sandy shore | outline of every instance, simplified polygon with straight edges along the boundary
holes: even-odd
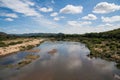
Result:
[[[14,45],[10,45],[6,47],[0,47],[0,56],[5,56],[5,55],[17,52],[23,49],[24,48],[25,49],[29,46],[33,46],[33,47],[38,45],[39,44],[45,40],[43,39],[32,39],[28,40],[28,38],[26,42],[26,39],[21,40],[24,42],[19,44]],[[14,39],[14,41],[15,41],[15,40]]]

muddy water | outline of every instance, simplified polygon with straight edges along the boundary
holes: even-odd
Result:
[[[24,51],[18,52],[17,54],[13,54],[0,59],[0,65],[3,65],[14,64],[21,60],[22,59],[28,54],[31,54],[40,55],[40,58],[25,66],[19,69],[13,68],[0,68],[0,80],[120,80],[120,70],[115,67],[115,63],[113,62],[109,62],[98,58],[96,59],[90,59],[89,57],[85,56],[90,53],[90,52],[87,47],[84,46],[86,45],[76,42],[44,42],[39,46],[33,49],[40,49],[40,52],[35,52],[37,53],[32,52],[28,52]],[[48,52],[52,50],[57,50],[53,53],[49,54]]]

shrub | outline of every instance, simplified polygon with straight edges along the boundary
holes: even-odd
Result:
[[[34,47],[34,45],[29,45],[26,47],[26,49],[30,49]]]
[[[16,42],[12,42],[7,45],[12,45],[21,44],[22,42],[23,41],[20,41]]]
[[[7,45],[3,42],[0,42],[0,47],[3,47]]]

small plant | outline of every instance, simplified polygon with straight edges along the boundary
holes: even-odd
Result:
[[[22,42],[23,41],[20,41],[16,42],[12,42],[7,45],[12,45],[21,44]]]
[[[0,47],[5,47],[6,45],[4,42],[0,42]]]
[[[117,65],[117,69],[118,67],[120,70],[120,63],[117,63],[116,67]]]
[[[32,45],[29,45],[26,47],[26,49],[30,49],[36,46]]]

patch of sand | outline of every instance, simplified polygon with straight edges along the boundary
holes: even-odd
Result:
[[[14,45],[11,45],[7,47],[0,47],[0,56],[2,56],[12,53],[17,52],[21,50],[21,48],[24,48],[30,45],[32,46],[36,46],[45,40],[43,39],[33,39],[31,40],[26,42],[24,41],[23,43]]]

